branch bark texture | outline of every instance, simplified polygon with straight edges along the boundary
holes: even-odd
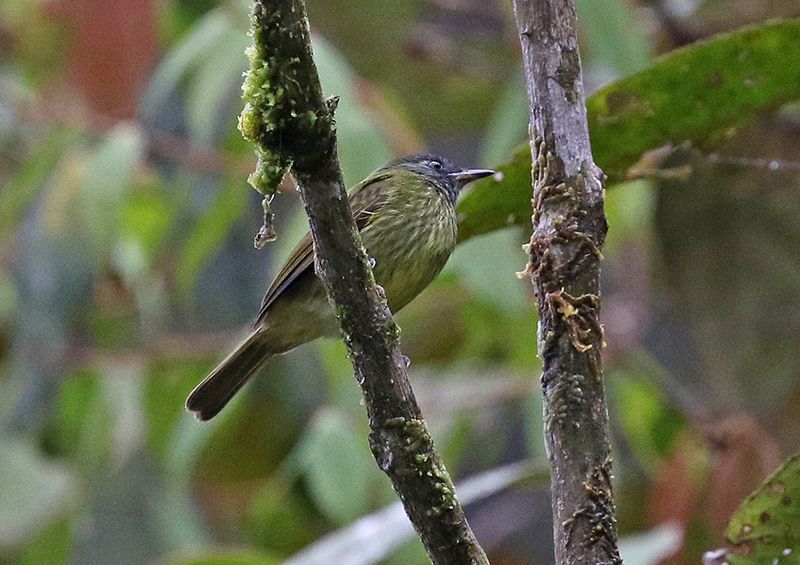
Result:
[[[324,100],[311,50],[306,12],[303,0],[255,0],[252,19],[253,47],[250,54],[251,68],[244,85],[246,105],[239,125],[245,135],[257,144],[260,162],[257,172],[273,183],[278,172],[290,168],[298,183],[304,201],[314,243],[316,271],[335,306],[356,379],[362,390],[370,423],[370,445],[378,466],[388,475],[433,563],[488,563],[470,528],[454,492],[453,484],[434,446],[407,377],[406,361],[399,348],[399,331],[388,309],[382,289],[376,285],[352,215],[337,156],[334,114],[336,100]]]
[[[603,387],[601,353],[603,338],[599,317],[599,274],[600,250],[607,229],[603,206],[603,173],[592,161],[577,39],[577,22],[573,0],[513,0],[523,59],[529,100],[533,190],[533,234],[527,249],[531,258],[525,271],[532,277],[540,314],[538,331],[539,353],[544,365],[540,381],[544,398],[546,441],[551,467],[551,486],[554,523],[555,555],[557,564],[620,563],[611,486],[611,461],[608,434],[608,419]]]

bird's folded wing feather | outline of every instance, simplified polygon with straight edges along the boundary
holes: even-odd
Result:
[[[262,303],[259,314],[254,327],[264,320],[269,308],[282,293],[287,288],[303,274],[313,269],[314,259],[312,238],[310,233],[306,233],[293,250],[278,274],[267,291]],[[380,190],[382,182],[389,177],[389,173],[378,173],[369,177],[353,188],[350,195],[350,204],[357,227],[360,231],[368,225],[372,217],[386,202],[388,198],[388,191]]]

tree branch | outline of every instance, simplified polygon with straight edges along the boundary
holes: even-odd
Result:
[[[316,256],[316,270],[335,306],[356,379],[362,389],[371,428],[370,445],[379,467],[388,475],[433,563],[487,563],[485,556],[466,521],[449,476],[435,449],[408,381],[405,359],[399,348],[399,332],[388,309],[382,290],[376,285],[352,216],[337,157],[334,118],[335,100],[324,101],[312,55],[305,5],[301,0],[255,0],[252,20],[254,44],[250,54],[252,65],[244,86],[246,105],[240,123],[244,135],[256,143],[260,161],[253,183],[265,190],[290,167],[297,181],[308,213]]]
[[[620,563],[611,486],[611,466],[606,405],[603,392],[601,353],[603,338],[599,317],[599,274],[600,248],[607,232],[602,200],[604,176],[592,160],[577,40],[577,24],[573,0],[514,0],[514,9],[521,44],[529,99],[533,189],[533,234],[527,249],[531,257],[525,272],[532,277],[539,308],[539,352],[544,364],[541,381],[545,412],[546,440],[550,462],[556,564]]]

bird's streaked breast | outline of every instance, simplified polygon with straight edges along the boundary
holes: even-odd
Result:
[[[403,307],[421,292],[441,271],[455,247],[456,241],[456,218],[453,208],[437,188],[427,183],[420,182],[413,186],[405,186],[386,203],[379,215],[362,230],[362,239],[368,252],[375,260],[374,272],[377,282],[385,289],[390,309],[396,311]]]

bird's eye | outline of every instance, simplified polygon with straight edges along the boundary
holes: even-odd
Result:
[[[430,165],[433,169],[437,170],[441,170],[442,168],[443,167],[441,162],[437,161],[430,161]]]

